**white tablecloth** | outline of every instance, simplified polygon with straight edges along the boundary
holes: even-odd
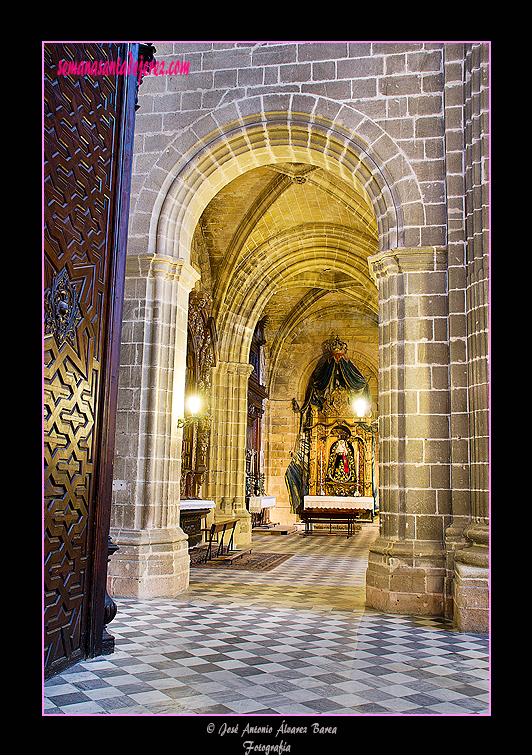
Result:
[[[272,496],[251,496],[249,500],[249,511],[253,513],[259,513],[262,509],[275,507],[276,501],[276,497]]]
[[[373,497],[353,496],[354,497],[332,496],[322,495],[324,496],[304,496],[304,508],[313,509],[356,509],[373,510],[374,506],[374,501]]]
[[[211,509],[215,507],[215,502],[211,500],[195,499],[188,499],[180,501],[180,506],[181,510],[190,510]]]

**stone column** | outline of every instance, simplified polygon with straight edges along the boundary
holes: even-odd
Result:
[[[380,535],[370,549],[367,573],[366,600],[368,606],[388,612],[434,615],[443,615],[445,565],[444,532],[450,521],[450,452],[449,429],[447,255],[444,247],[394,249],[382,252],[368,259],[379,288],[379,407]]]
[[[471,505],[471,522],[464,532],[466,547],[455,551],[454,608],[454,621],[461,631],[489,632],[489,431],[489,348],[488,325],[489,285],[487,270],[479,265],[478,269],[472,271],[468,277],[466,293],[468,321],[468,347],[470,427]]]
[[[199,275],[186,261],[160,255],[149,254],[129,257],[127,261],[118,405],[118,412],[113,489],[114,493],[110,536],[120,548],[109,563],[109,593],[115,597],[171,597],[188,588],[189,574],[188,538],[179,525],[180,477],[182,430],[176,426],[178,418],[183,415],[186,357],[188,296]]]
[[[460,294],[460,337],[465,339],[467,380],[460,383],[467,386],[467,429],[462,418],[453,430],[453,443],[468,443],[469,507],[457,506],[453,485],[453,521],[455,534],[462,527],[462,540],[455,539],[453,597],[454,620],[461,631],[489,632],[489,318],[489,202],[489,150],[490,132],[489,109],[489,46],[485,43],[445,44],[446,160],[448,166],[453,166],[453,176],[448,178],[447,196],[454,223],[449,226],[449,242],[464,250],[460,257],[460,278],[455,285]],[[455,380],[451,383],[455,394]]]
[[[239,521],[235,534],[235,545],[239,548],[248,545],[251,541],[251,517],[245,506],[245,461],[247,424],[248,380],[253,368],[250,363],[222,362],[212,369],[212,413],[213,417],[211,436],[209,469],[207,481],[207,498],[216,501],[215,522],[238,517]]]

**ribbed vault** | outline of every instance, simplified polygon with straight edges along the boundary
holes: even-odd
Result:
[[[218,328],[220,358],[227,361],[246,361],[253,329],[260,318],[268,317],[270,368],[274,368],[277,357],[290,334],[308,314],[309,309],[336,303],[349,310],[371,315],[375,320],[378,307],[376,288],[369,274],[367,257],[378,250],[377,226],[372,205],[364,189],[356,183],[349,185],[322,168],[302,163],[278,163],[250,170],[221,189],[204,210],[196,231],[196,246],[203,245],[203,266],[210,269],[202,271],[202,278],[212,280],[213,312]]]
[[[416,175],[393,140],[370,118],[354,109],[316,96],[299,94],[280,99],[266,95],[253,101],[239,100],[220,107],[191,124],[181,136],[174,139],[151,171],[139,195],[131,244],[144,247],[146,236],[150,253],[191,261],[201,273],[202,286],[212,295],[212,313],[218,330],[221,361],[246,362],[254,327],[261,317],[268,316],[268,340],[274,354],[290,336],[290,325],[307,304],[307,299],[340,299],[347,310],[377,313],[377,291],[368,274],[367,258],[380,250],[402,247],[407,239],[418,238],[425,212]]]

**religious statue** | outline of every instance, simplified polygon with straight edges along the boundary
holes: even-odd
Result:
[[[329,461],[327,471],[327,479],[339,482],[351,482],[356,480],[356,472],[355,455],[352,443],[344,437],[340,437],[331,447],[329,455]]]

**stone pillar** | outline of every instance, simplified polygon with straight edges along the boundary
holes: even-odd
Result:
[[[489,387],[489,348],[488,325],[489,287],[487,271],[479,265],[468,277],[466,296],[468,315],[468,345],[470,428],[471,501],[471,523],[464,531],[466,547],[455,550],[454,607],[454,620],[461,631],[489,632]]]
[[[366,600],[368,606],[384,611],[411,614],[443,615],[445,567],[444,532],[450,521],[450,452],[449,429],[447,255],[445,247],[396,248],[368,258],[379,289],[379,405],[380,535],[370,549],[367,573]]]
[[[213,367],[212,378],[212,423],[209,470],[206,489],[208,498],[216,501],[215,522],[238,517],[239,521],[235,534],[235,545],[239,548],[248,545],[251,541],[251,517],[245,506],[245,480],[248,386],[248,380],[253,368],[250,363],[222,362]]]
[[[464,88],[463,84],[464,44],[444,44],[444,104],[446,179],[448,269],[449,319],[449,381],[452,388],[450,396],[451,480],[452,502],[452,522],[446,532],[447,568],[445,617],[454,618],[454,600],[453,596],[455,571],[454,554],[457,549],[465,547],[464,530],[469,525],[471,514],[469,431],[468,369],[467,362],[466,278],[467,274],[464,203],[465,187],[463,171],[465,162],[464,155],[464,109],[463,104]]]
[[[183,415],[186,357],[188,296],[199,275],[186,261],[160,255],[149,254],[127,258],[123,328],[119,385],[117,430],[113,488],[114,493],[110,536],[120,548],[109,563],[109,593],[115,597],[171,597],[188,588],[189,574],[188,538],[179,526],[180,478],[182,430],[176,426],[178,418]]]
[[[452,432],[453,443],[468,443],[469,509],[462,504],[458,507],[453,483],[453,529],[456,534],[462,525],[462,541],[455,538],[453,596],[454,621],[461,631],[489,632],[489,309],[489,148],[490,132],[489,109],[489,46],[485,43],[445,44],[446,160],[448,166],[453,166],[453,176],[448,178],[447,192],[450,217],[454,218],[453,224],[449,224],[449,241],[456,250],[464,249],[459,258],[460,279],[455,281],[456,292],[460,294],[460,337],[465,339],[467,374],[467,428],[461,415]],[[454,395],[456,382],[451,374]]]

